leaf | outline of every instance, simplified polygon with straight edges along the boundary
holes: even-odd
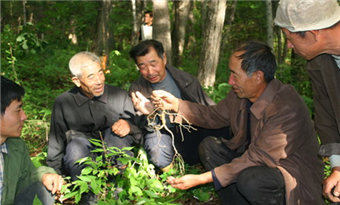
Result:
[[[17,37],[16,41],[19,42],[23,41],[25,38],[23,35],[21,35]]]
[[[27,40],[24,40],[22,47],[23,49],[27,50],[28,49]]]
[[[63,200],[68,199],[73,197],[77,194],[79,193],[75,192],[72,192],[67,194],[61,198]]]
[[[130,150],[129,151],[133,149],[135,147],[126,147],[122,148],[122,151],[126,150]]]
[[[78,178],[82,181],[87,182],[91,182],[94,178],[94,176],[78,176]]]
[[[148,187],[150,187],[150,189],[153,189],[157,191],[161,191],[165,188],[163,188],[163,184],[158,180],[155,178],[147,180]]]
[[[145,193],[149,196],[153,198],[159,198],[159,197],[155,192],[148,190],[144,190]]]
[[[87,183],[83,183],[82,185],[81,183],[80,190],[80,194],[83,194],[84,192],[88,192],[89,189]]]
[[[102,147],[102,143],[100,142],[91,141],[92,144],[98,147]]]
[[[37,196],[36,194],[33,202],[33,205],[44,205],[42,203]]]
[[[98,205],[114,205],[112,203],[104,201],[98,201]]]
[[[210,197],[210,194],[206,192],[202,191],[204,190],[198,189],[196,189],[192,192],[194,193],[194,197],[198,199],[199,201],[204,202],[204,201],[208,201]]]
[[[130,188],[133,193],[138,196],[142,196],[143,195],[142,191],[139,187],[135,186],[133,186]]]
[[[86,157],[81,159],[80,159],[75,162],[76,163],[81,164],[89,160],[91,160],[91,158],[90,157]]]
[[[119,158],[116,160],[118,160],[123,164],[125,165],[126,164],[129,162],[129,159],[123,158]]]
[[[97,195],[98,195],[100,191],[100,187],[98,187],[97,181],[93,180],[92,182],[91,180],[91,188],[94,194]],[[99,182],[101,182],[100,180]]]
[[[82,170],[81,175],[86,175],[90,174],[93,170],[92,167],[88,166],[86,167]]]

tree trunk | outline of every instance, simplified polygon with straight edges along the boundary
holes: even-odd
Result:
[[[189,12],[191,1],[186,1],[181,0],[183,1],[176,1],[174,2],[175,10],[175,20],[172,38],[173,36],[173,47],[172,45],[173,51],[173,56],[172,60],[175,67],[181,66],[182,64],[182,57],[185,44],[186,27],[188,18],[189,16]]]
[[[202,0],[201,3],[202,1],[201,6],[201,20],[202,18],[201,27],[201,37],[203,40],[205,30],[206,28],[206,22],[208,10],[207,10],[209,5],[208,4],[208,0]]]
[[[168,64],[172,64],[172,59],[171,61],[172,56],[171,47],[170,18],[169,14],[168,1],[166,0],[153,0],[153,39],[160,41],[163,45],[167,58],[167,62]]]
[[[270,0],[266,0],[266,11],[267,27],[267,43],[272,49],[273,47],[274,36],[273,33],[274,25],[272,11],[272,1]]]
[[[101,0],[103,1],[99,2],[101,4],[101,8],[98,14],[97,29],[96,35],[91,47],[91,51],[97,55],[99,56],[103,56],[110,53],[109,48],[108,42],[109,40],[109,35],[108,26],[109,16],[111,9],[111,1],[109,0]]]
[[[220,45],[222,33],[223,24],[224,24],[226,5],[226,0],[218,0],[214,1],[209,1],[208,8],[207,17],[205,21],[205,26],[206,24],[204,35],[200,61],[198,73],[198,78],[200,82],[204,87],[213,86],[215,82],[215,78],[218,61],[220,50]]]
[[[25,27],[27,23],[26,17],[27,13],[26,15],[26,5],[27,1],[24,1],[22,2],[23,6],[23,23]]]
[[[191,51],[190,54],[192,56],[196,56],[200,55],[197,53],[196,55],[197,50],[196,47],[197,47],[195,34],[196,32],[194,26],[196,22],[196,20],[193,13],[193,10],[197,8],[195,8],[195,3],[192,3],[189,10],[188,32],[189,36],[185,47],[186,49]]]
[[[143,2],[138,0],[131,0],[132,7],[133,21],[134,22],[133,27],[132,35],[131,39],[132,46],[137,45],[139,41],[140,29],[142,22],[142,8]]]
[[[235,14],[237,3],[237,1],[232,1],[232,5],[231,5],[230,9],[226,9],[226,14],[227,14],[227,10],[229,10],[230,15],[229,15],[229,19],[230,20],[226,21],[225,20],[224,31],[222,35],[221,47],[220,52],[220,60],[221,58],[221,54],[222,56],[225,52],[226,47],[228,44],[228,40],[230,31],[233,23],[235,19]]]

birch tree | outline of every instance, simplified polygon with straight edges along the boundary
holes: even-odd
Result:
[[[266,0],[266,11],[267,27],[267,44],[272,48],[273,48],[274,34],[274,30],[273,32],[274,26],[272,11],[272,1],[270,0]]]
[[[175,12],[175,21],[172,35],[173,39],[172,43],[173,61],[173,65],[177,67],[182,65],[182,57],[185,44],[186,26],[188,21],[190,5],[192,1],[188,1],[182,0],[184,1],[176,1],[174,2]]]
[[[101,4],[101,8],[99,14],[98,12],[97,30],[96,34],[95,39],[92,44],[91,49],[92,52],[99,56],[103,56],[103,50],[105,51],[105,55],[109,53],[109,45],[108,41],[109,37],[108,22],[112,4],[110,0],[103,0],[99,3]]]
[[[132,8],[133,22],[134,22],[133,26],[132,41],[132,46],[137,45],[139,41],[138,37],[139,37],[140,28],[142,23],[142,9],[143,1],[135,0],[131,0]]]
[[[205,21],[205,30],[203,38],[203,42],[199,67],[198,74],[198,78],[203,87],[213,86],[215,82],[216,72],[217,67],[219,58],[221,37],[222,37],[222,29],[224,24],[225,16],[226,4],[226,0],[217,0],[215,1],[209,1],[207,4],[208,8],[207,9],[207,15]]]
[[[167,63],[171,64],[172,63],[171,56],[172,58],[171,45],[171,31],[170,20],[168,2],[167,0],[153,0],[153,39],[160,41],[163,45],[167,58]]]

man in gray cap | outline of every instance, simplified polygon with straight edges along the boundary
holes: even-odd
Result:
[[[340,105],[340,12],[340,8],[337,0],[280,0],[275,19],[275,24],[281,28],[287,39],[287,46],[295,51],[294,52],[309,60],[307,67],[307,71],[311,79],[314,93],[315,119],[316,128],[322,144],[320,148],[319,154],[324,157],[329,157],[332,169],[332,173],[324,182],[324,186],[323,193],[325,197],[334,202],[340,202]]]

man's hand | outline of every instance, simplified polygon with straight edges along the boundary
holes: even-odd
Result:
[[[57,193],[56,192],[61,190],[63,183],[63,179],[61,175],[50,173],[48,173],[43,175],[42,180],[43,185],[53,194]]]
[[[117,135],[121,137],[124,137],[130,133],[130,124],[125,120],[121,119],[119,120],[112,125],[112,131]]]
[[[145,115],[150,115],[148,114],[152,113],[155,108],[155,106],[146,98],[141,93],[137,91],[136,93],[132,93],[132,98],[133,104],[135,109],[139,111]]]
[[[179,178],[169,177],[168,176],[167,181],[172,187],[184,190],[200,185],[208,183],[213,182],[212,174],[211,172],[207,172],[199,175],[195,175],[191,174],[185,175]]]
[[[333,202],[340,202],[340,167],[334,167],[331,174],[328,178],[324,180],[323,185],[323,194],[325,197]]]
[[[161,90],[154,90],[152,93],[151,99],[153,104],[157,107],[160,107],[167,110],[171,110],[175,112],[178,112],[179,108],[179,99],[174,96],[168,92]]]

